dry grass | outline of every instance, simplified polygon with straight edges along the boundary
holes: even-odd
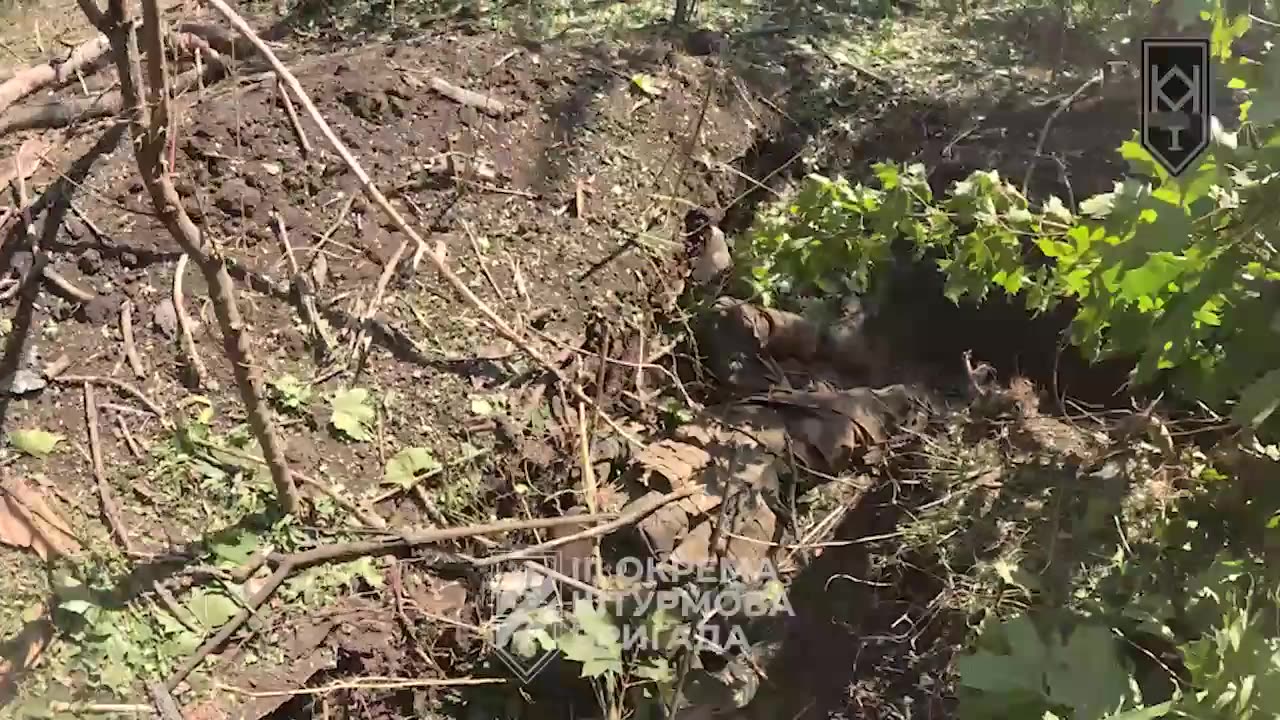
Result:
[[[0,78],[7,77],[14,70],[25,67],[46,58],[64,53],[67,49],[91,37],[95,32],[84,18],[74,0],[0,0]]]

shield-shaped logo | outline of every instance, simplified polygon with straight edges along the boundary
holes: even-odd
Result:
[[[555,655],[554,633],[560,620],[560,608],[563,602],[554,552],[512,561],[489,578],[486,594],[490,602],[494,649],[497,655],[522,682],[527,683],[551,662]]]
[[[1193,165],[1208,146],[1210,135],[1210,79],[1209,40],[1198,38],[1144,39],[1142,45],[1141,81],[1143,86],[1141,115],[1142,145],[1171,175],[1177,176]]]

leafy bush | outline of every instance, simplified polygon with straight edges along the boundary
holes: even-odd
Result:
[[[1280,183],[1280,86],[1280,51],[1272,50],[1259,59],[1232,56],[1231,43],[1250,28],[1250,15],[1234,17],[1217,0],[1202,13],[1212,27],[1212,53],[1229,85],[1247,96],[1239,109],[1240,129],[1229,133],[1215,118],[1212,142],[1200,166],[1179,178],[1169,177],[1134,139],[1119,149],[1138,175],[1116,184],[1112,192],[1088,198],[1074,211],[1052,196],[1036,209],[1020,190],[993,171],[979,171],[951,187],[944,198],[934,199],[921,166],[875,165],[876,187],[813,175],[793,201],[763,213],[739,249],[742,278],[761,302],[770,303],[805,294],[880,293],[894,243],[906,243],[918,258],[931,257],[945,276],[945,292],[952,301],[985,299],[994,288],[1024,298],[1028,309],[1041,313],[1064,301],[1074,304],[1073,340],[1092,358],[1136,356],[1135,384],[1148,383],[1164,370],[1186,397],[1216,406],[1234,405],[1234,418],[1242,424],[1260,426],[1280,404],[1280,267],[1269,231],[1280,221],[1280,208],[1273,200]]]

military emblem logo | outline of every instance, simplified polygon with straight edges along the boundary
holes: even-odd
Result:
[[[1192,166],[1208,146],[1210,135],[1210,76],[1209,39],[1143,39],[1142,44],[1141,80],[1142,84],[1141,138],[1143,147],[1173,176],[1177,176]]]

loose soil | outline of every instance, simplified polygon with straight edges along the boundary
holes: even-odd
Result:
[[[748,227],[756,205],[812,169],[862,176],[876,159],[915,160],[933,166],[939,187],[980,167],[1021,179],[1051,107],[1008,100],[980,110],[962,98],[953,103],[901,97],[878,81],[854,74],[839,98],[812,99],[821,72],[802,66],[786,82],[751,69],[771,55],[790,63],[795,53],[769,39],[742,49],[746,60],[692,55],[654,32],[595,46],[525,46],[461,25],[417,40],[325,53],[294,43],[287,58],[326,118],[382,188],[404,188],[394,200],[402,212],[446,247],[452,263],[473,290],[505,316],[576,347],[592,326],[642,323],[655,289],[679,284],[671,261],[682,246],[674,225],[688,207],[709,208],[731,235]],[[395,273],[377,315],[371,350],[354,379],[322,379],[327,368],[310,357],[270,214],[282,216],[294,252],[304,267],[327,266],[318,288],[332,331],[357,323],[402,236],[360,197],[339,216],[357,185],[307,118],[302,125],[315,150],[304,156],[272,80],[248,75],[184,97],[174,144],[175,177],[193,218],[232,261],[264,375],[316,379],[317,398],[309,412],[284,422],[288,456],[300,469],[357,495],[379,486],[387,458],[401,447],[425,446],[442,459],[457,458],[466,445],[498,448],[474,401],[501,393],[504,383],[530,366],[424,265]],[[67,132],[29,186],[55,200],[34,226],[56,272],[97,299],[81,303],[47,291],[12,299],[0,376],[67,356],[70,374],[114,377],[134,384],[167,410],[189,405],[197,392],[216,410],[214,427],[223,433],[243,421],[202,279],[191,269],[184,280],[187,312],[197,319],[196,346],[216,385],[194,389],[175,335],[170,296],[177,253],[174,242],[153,218],[121,127],[101,123]],[[887,594],[829,588],[832,575],[861,576],[868,556],[857,546],[829,551],[791,591],[805,603],[772,677],[778,717],[884,716],[905,697],[921,696],[933,712],[946,703],[914,682],[916,673],[941,674],[945,652],[889,680],[884,669],[907,655],[870,648],[868,637],[896,636],[901,615],[938,594],[924,568]],[[182,485],[149,473],[149,459],[132,455],[115,416],[143,448],[160,447],[167,435],[156,418],[108,409],[101,418],[108,479],[122,505],[124,525],[147,553],[176,551],[242,518],[194,494],[231,492]],[[263,631],[283,639],[287,656],[310,657],[320,625],[337,655],[328,677],[407,675],[423,668],[388,602],[376,597],[351,597],[315,617],[271,619]],[[15,459],[6,472],[43,475],[91,543],[111,542],[97,512],[80,387],[55,384],[35,394],[0,399],[0,431],[34,427],[64,435],[71,449],[42,460]],[[930,334],[900,345],[927,366],[954,364],[964,348],[1047,386],[1054,376],[1056,320],[1042,321],[1031,344],[1009,342],[1032,326],[1016,313],[963,315],[926,301],[908,315]],[[1132,126],[1127,106],[1105,102],[1063,114],[1044,149],[1064,163],[1042,160],[1032,178],[1033,193],[1084,196],[1106,189],[1122,169],[1107,159]],[[351,443],[333,434],[324,397],[347,386],[367,387],[387,402],[373,443]],[[501,508],[517,501],[522,464],[501,457],[442,481],[429,492],[442,497],[469,481]],[[37,562],[22,552],[0,547],[0,564],[9,569],[5,612],[47,592]],[[448,100],[426,86],[430,75],[489,94],[518,109],[500,120]],[[836,539],[892,531],[897,516],[878,511],[879,489],[844,523]],[[357,693],[361,717],[413,712],[411,693]],[[128,300],[146,376],[134,379],[123,356],[119,315]],[[422,521],[417,503],[397,497],[376,508],[395,526]],[[0,259],[5,274],[31,268],[31,254],[9,241]],[[449,152],[462,167],[481,166],[485,176],[463,183],[439,169]],[[947,646],[962,637],[962,625],[944,621],[921,641]],[[274,710],[278,718],[318,712],[316,706],[291,700]],[[643,71],[663,88],[657,97],[638,92],[631,78]],[[132,399],[100,387],[99,402],[130,404]],[[853,119],[857,129],[833,137],[823,128]],[[0,140],[4,157],[29,133]],[[224,658],[227,676],[236,677],[236,653]]]

